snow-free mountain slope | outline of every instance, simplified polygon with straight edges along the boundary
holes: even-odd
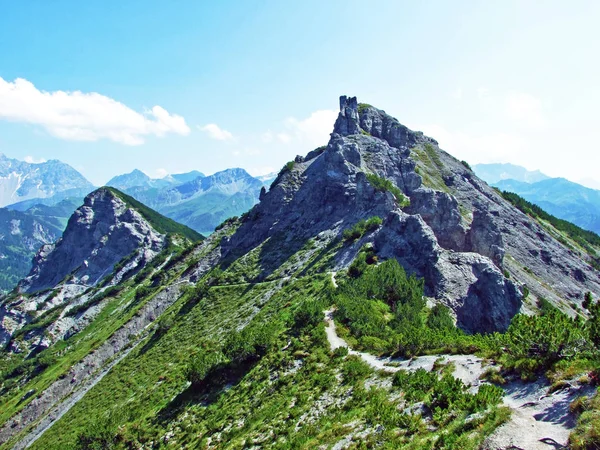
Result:
[[[52,160],[41,163],[29,163],[9,158],[0,153],[0,207],[30,199],[51,197],[56,194],[65,191],[82,189],[91,191],[94,186],[78,172],[70,166],[57,160]]]

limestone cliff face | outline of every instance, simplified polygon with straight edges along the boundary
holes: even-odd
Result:
[[[347,267],[363,243],[372,242],[381,257],[398,259],[405,269],[425,279],[426,294],[449,306],[456,315],[459,326],[469,331],[489,331],[505,329],[521,306],[521,293],[513,282],[505,278],[502,271],[503,242],[492,213],[477,210],[471,224],[462,218],[458,202],[452,195],[424,186],[411,150],[416,146],[437,145],[434,140],[408,129],[383,112],[367,105],[359,105],[355,98],[341,97],[340,113],[325,151],[312,152],[305,158],[297,158],[292,170],[284,170],[235,234],[223,245],[226,252],[236,253],[248,251],[266,239],[278,234],[287,236],[291,245],[332,230],[338,234],[361,219],[376,216],[385,219],[382,227],[365,237],[356,245],[343,247],[338,256],[339,268]],[[367,174],[373,174],[393,182],[410,200],[410,206],[402,209],[392,193],[379,190],[369,182]]]
[[[265,258],[263,268],[266,274],[309,238],[339,236],[343,230],[361,219],[377,215],[385,220],[381,228],[363,237],[357,244],[342,247],[337,258],[338,268],[348,267],[361,245],[372,242],[381,258],[397,258],[408,271],[424,278],[427,295],[449,306],[456,315],[458,325],[468,331],[504,330],[516,312],[533,310],[538,297],[546,298],[567,313],[574,314],[573,305],[580,304],[587,290],[600,295],[600,275],[587,261],[587,255],[573,246],[565,246],[555,232],[520,212],[480,179],[465,165],[440,149],[435,140],[407,128],[383,111],[366,104],[359,104],[355,98],[341,97],[339,115],[327,146],[313,151],[283,169],[269,191],[261,195],[261,202],[250,212],[237,232],[223,243],[223,254],[232,256],[245,253],[268,239],[283,240],[289,251],[278,258]],[[374,174],[392,182],[410,199],[410,206],[399,207],[392,194],[375,189],[368,181],[367,174]],[[521,288],[526,285],[531,294],[523,300]]]
[[[108,188],[101,188],[86,196],[83,205],[73,213],[61,238],[53,244],[44,245],[35,256],[31,273],[18,284],[17,292],[7,297],[0,305],[0,345],[5,345],[16,331],[36,318],[61,305],[70,304],[77,298],[77,304],[82,304],[98,293],[88,290],[107,276],[112,276],[108,284],[118,284],[126,272],[130,274],[139,270],[155,257],[166,245],[166,235],[158,232],[141,214]],[[49,338],[57,339],[80,327],[78,318],[64,317],[64,312],[48,329],[50,333],[44,333],[44,329],[26,334],[25,339],[32,350],[47,347]],[[115,265],[127,257],[127,263],[114,274]],[[13,351],[24,351],[15,347]]]
[[[105,276],[110,274],[115,264],[133,252],[141,249],[150,255],[157,252],[164,246],[165,236],[157,232],[138,212],[131,208],[109,189],[100,188],[86,197],[82,206],[76,210],[70,219],[63,235],[55,244],[44,245],[35,258],[33,267],[29,275],[19,285],[19,289],[24,292],[33,292],[54,286],[68,276],[76,282],[90,286],[94,285]]]

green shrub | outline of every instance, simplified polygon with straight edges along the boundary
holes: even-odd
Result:
[[[443,330],[447,330],[455,328],[454,321],[450,313],[450,310],[445,306],[440,304],[436,304],[431,310],[428,316],[427,321],[427,326],[432,329]]]
[[[193,386],[197,386],[203,383],[208,376],[222,364],[225,362],[225,358],[223,354],[219,352],[209,352],[203,351],[192,359],[191,363],[186,367],[186,378]]]
[[[379,227],[384,221],[378,216],[374,216],[368,219],[362,219],[356,223],[351,227],[345,230],[342,235],[344,240],[348,242],[352,242],[362,237],[367,232],[373,231]]]
[[[78,434],[77,439],[76,449],[81,450],[108,450],[118,448],[121,439],[118,429],[126,420],[123,414],[119,411],[113,411],[108,416],[100,417],[82,432]]]
[[[276,336],[277,323],[270,323],[253,326],[249,326],[240,331],[235,331],[230,334],[223,347],[223,352],[234,364],[243,364],[255,361],[264,356],[270,348],[272,348],[275,342]]]
[[[410,199],[404,195],[402,191],[389,180],[381,177],[375,174],[366,174],[367,179],[372,186],[378,191],[385,192],[391,192],[400,207],[406,207],[410,206]]]
[[[361,360],[359,356],[353,355],[349,355],[345,360],[342,366],[341,370],[343,377],[344,382],[349,383],[355,383],[362,380],[366,378],[371,374],[372,370],[368,364]]]
[[[333,357],[336,358],[343,358],[347,356],[349,352],[348,348],[346,347],[337,347],[333,352]]]
[[[294,314],[294,320],[295,328],[301,330],[310,327],[315,327],[323,321],[323,311],[326,306],[324,302],[316,299],[310,299],[302,302]]]
[[[365,112],[368,108],[372,108],[373,107],[369,104],[365,103],[359,103],[358,106],[358,110],[359,114],[361,114]]]

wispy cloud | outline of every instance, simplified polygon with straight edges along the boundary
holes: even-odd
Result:
[[[450,131],[442,125],[433,124],[416,127],[427,135],[432,137],[438,140],[440,147],[449,152],[454,156],[460,159],[464,159],[471,163],[492,162],[505,162],[516,156],[527,149],[527,143],[519,136],[514,134],[498,132],[496,133],[473,133],[458,131]]]
[[[254,167],[250,168],[247,170],[249,174],[255,177],[258,177],[266,175],[273,174],[276,170],[274,167],[270,166],[261,166],[259,167]]]
[[[461,100],[463,96],[463,90],[462,88],[458,88],[456,89],[450,93],[450,97],[456,100]]]
[[[545,123],[541,101],[532,95],[527,93],[517,92],[512,92],[507,95],[505,102],[505,112],[509,118],[527,126],[538,128],[543,126]]]
[[[29,155],[24,158],[25,163],[26,162],[32,164],[36,164],[43,163],[47,161],[46,159],[42,158],[37,159],[32,156]]]
[[[50,134],[60,139],[79,141],[96,141],[102,139],[107,139],[126,145],[140,145],[148,135],[162,137],[169,133],[188,135],[190,130],[183,117],[170,113],[160,106],[156,106],[140,114],[122,103],[98,93],[85,93],[78,91],[40,91],[30,81],[19,78],[12,82],[6,81],[0,77],[0,119],[37,125],[42,127]]]
[[[169,173],[165,168],[159,168],[155,169],[155,174],[156,178],[163,178],[170,174]]]
[[[332,131],[338,112],[333,110],[319,110],[314,112],[308,117],[304,119],[299,119],[292,117],[286,119],[285,123],[288,133],[279,133],[278,138],[283,142],[288,142],[293,139],[305,142],[311,145],[325,145],[329,140],[329,136]]]
[[[202,131],[206,133],[211,139],[222,141],[230,141],[234,140],[233,134],[226,130],[221,128],[216,124],[212,123],[206,125],[197,127]]]

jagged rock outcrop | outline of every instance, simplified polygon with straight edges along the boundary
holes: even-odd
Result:
[[[110,274],[115,264],[135,251],[142,251],[147,260],[161,250],[165,243],[165,236],[156,231],[152,226],[141,214],[130,207],[112,191],[106,188],[100,188],[86,197],[83,205],[74,212],[61,239],[54,244],[43,246],[34,259],[34,264],[30,274],[18,285],[21,292],[33,292],[52,287],[68,276],[72,278],[74,284],[94,285],[105,276]]]
[[[0,305],[0,345],[6,345],[17,330],[56,307],[69,303],[76,298],[78,304],[83,304],[99,293],[88,289],[96,285],[107,276],[112,276],[109,284],[118,284],[126,273],[131,274],[141,269],[163,249],[167,241],[165,234],[160,232],[139,212],[109,188],[100,188],[87,196],[83,205],[73,213],[61,238],[53,244],[43,245],[36,255],[30,274],[19,283],[16,293],[6,298]],[[89,322],[90,318],[84,315],[77,318],[64,316],[65,310],[48,327],[27,333],[24,338],[31,350],[45,348],[55,339],[67,336]],[[115,265],[125,259],[126,263],[114,274]],[[22,351],[23,347],[15,346],[12,351]]]
[[[382,227],[352,246],[345,246],[338,255],[338,268],[347,267],[363,243],[372,242],[381,257],[398,259],[406,270],[425,279],[426,294],[449,306],[456,315],[459,326],[468,331],[504,330],[521,306],[521,293],[513,282],[505,278],[502,272],[502,237],[493,224],[493,214],[477,212],[470,227],[462,218],[457,200],[449,193],[437,191],[423,185],[422,178],[416,171],[417,164],[411,156],[411,148],[420,145],[437,145],[435,140],[411,131],[383,112],[368,105],[358,105],[356,98],[341,97],[340,112],[326,150],[295,161],[293,168],[284,169],[269,192],[265,194],[235,234],[222,242],[224,254],[233,256],[245,253],[268,239],[281,239],[291,252],[298,249],[306,240],[329,230],[341,231],[361,219],[376,216],[385,219]],[[392,193],[371,185],[366,174],[373,174],[393,182],[411,201],[410,207],[402,209]],[[267,275],[271,268],[265,263],[262,267]],[[282,261],[274,260],[273,267]]]

